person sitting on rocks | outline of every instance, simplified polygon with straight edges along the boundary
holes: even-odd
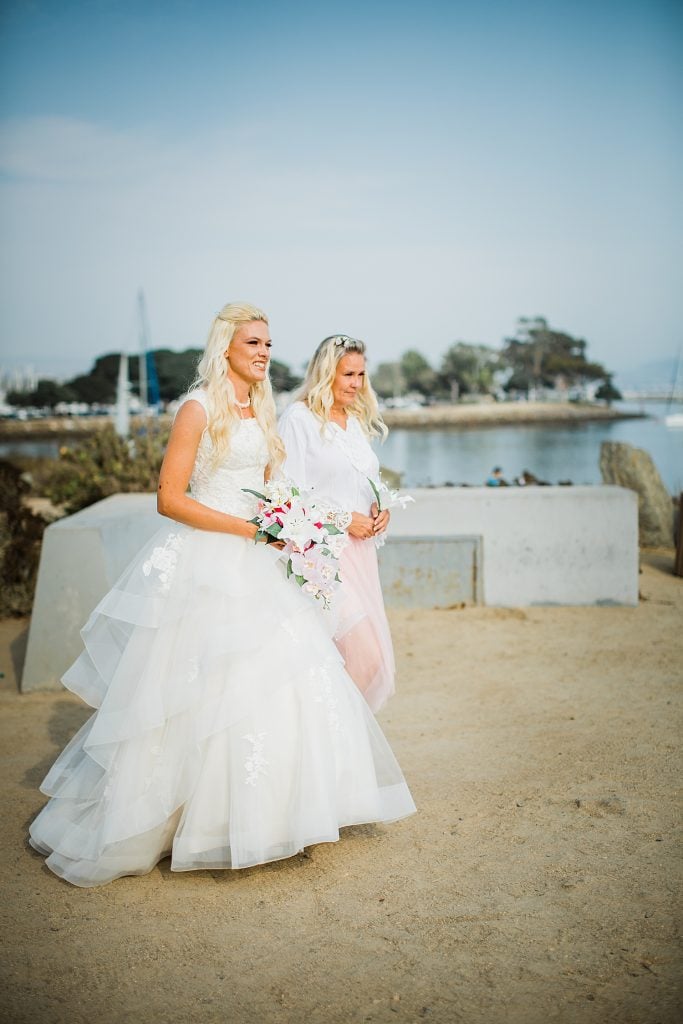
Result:
[[[503,477],[503,472],[501,467],[495,466],[486,481],[486,486],[494,487],[503,486],[508,486],[507,482]]]

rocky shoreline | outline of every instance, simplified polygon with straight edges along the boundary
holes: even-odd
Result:
[[[645,418],[646,414],[637,412],[626,412],[618,409],[592,404],[541,402],[510,402],[502,403],[493,402],[472,404],[438,405],[413,409],[387,409],[383,411],[383,417],[388,427],[410,429],[453,427],[509,426],[537,424],[573,424],[589,422]]]
[[[25,440],[66,440],[71,437],[85,437],[93,434],[114,421],[108,416],[85,416],[81,417],[51,417],[32,420],[0,419],[0,441]],[[171,416],[162,415],[154,420],[161,424],[170,424]],[[135,418],[130,421],[133,431],[143,422]]]

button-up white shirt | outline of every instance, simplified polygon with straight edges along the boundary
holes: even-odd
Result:
[[[379,479],[379,462],[357,418],[349,414],[346,430],[333,422],[323,423],[299,400],[288,407],[279,419],[279,431],[286,449],[286,460],[283,467],[283,474],[302,488],[314,490],[318,496],[325,499],[338,508],[348,512],[359,512],[367,516],[375,497],[367,478]]]

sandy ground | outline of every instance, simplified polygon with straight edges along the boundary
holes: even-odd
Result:
[[[680,956],[675,919],[681,871],[677,839],[681,678],[683,659],[683,581],[670,575],[672,553],[649,552],[644,560],[639,608],[476,609],[393,613],[399,667],[399,693],[380,718],[413,790],[420,813],[395,826],[353,828],[336,844],[313,847],[308,855],[245,872],[170,873],[167,860],[146,877],[122,879],[98,890],[77,890],[53,876],[25,842],[27,824],[44,802],[36,787],[57,753],[89,712],[67,694],[16,695],[12,666],[21,659],[22,622],[0,623],[2,760],[4,812],[0,844],[4,890],[4,1019],[13,1023],[228,1022],[336,1024],[340,1022],[524,1022],[660,1022],[681,1019]]]

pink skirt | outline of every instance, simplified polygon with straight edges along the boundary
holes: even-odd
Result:
[[[337,626],[334,638],[336,645],[344,660],[346,669],[365,698],[372,711],[376,713],[394,692],[395,663],[390,630],[385,611],[379,577],[377,551],[373,541],[349,538],[349,542],[343,551],[340,560],[340,573],[342,580],[337,599]]]

